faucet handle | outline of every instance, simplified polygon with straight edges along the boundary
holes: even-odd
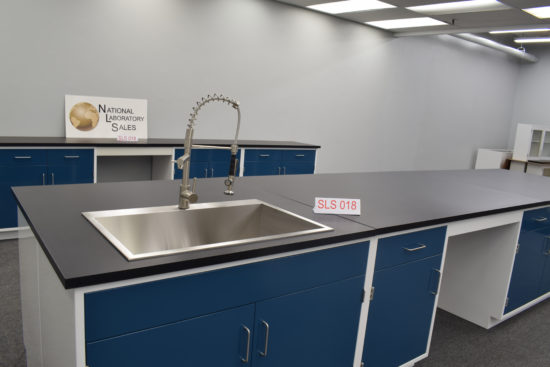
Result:
[[[197,179],[195,176],[193,179],[193,182],[191,191],[194,193],[196,192],[196,187]]]

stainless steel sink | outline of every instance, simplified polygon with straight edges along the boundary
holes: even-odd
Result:
[[[244,200],[212,203],[194,204],[188,209],[182,210],[175,206],[170,206],[87,212],[81,213],[129,260],[134,260],[217,247],[238,245],[248,243],[310,234],[333,230],[331,228],[259,200]]]

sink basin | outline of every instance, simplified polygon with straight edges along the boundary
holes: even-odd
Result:
[[[331,228],[259,200],[253,199],[212,203],[192,204],[189,209],[182,210],[175,206],[168,206],[88,212],[81,213],[129,260],[134,260],[217,247],[233,246],[248,243],[304,235],[333,230]]]

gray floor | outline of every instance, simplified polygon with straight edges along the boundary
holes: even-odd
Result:
[[[431,348],[429,357],[416,365],[416,367],[544,367],[550,367],[550,302],[547,301],[488,331],[438,309]],[[17,241],[0,241],[0,367],[26,367],[25,356],[22,341]]]
[[[0,367],[26,367],[25,355],[22,338],[21,321],[20,294],[19,281],[19,267],[17,247],[17,241],[0,241]]]

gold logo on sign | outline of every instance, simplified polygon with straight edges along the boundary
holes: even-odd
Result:
[[[84,131],[89,131],[95,128],[99,121],[99,113],[95,107],[91,104],[87,102],[81,102],[74,105],[71,109],[69,114],[70,120],[73,126],[79,130]]]

